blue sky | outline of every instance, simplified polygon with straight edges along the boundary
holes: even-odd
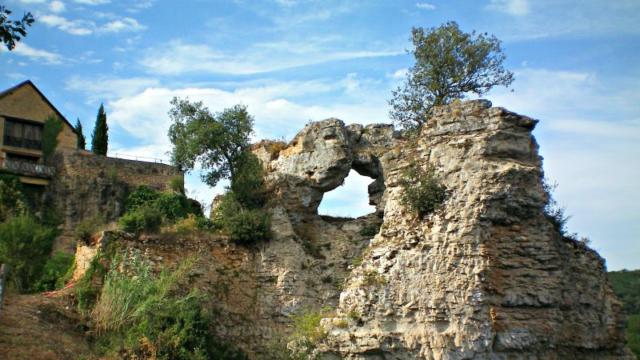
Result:
[[[592,239],[592,246],[606,258],[610,269],[640,268],[640,2],[636,0],[596,1],[508,0],[430,1],[304,1],[300,0],[244,1],[208,1],[12,0],[4,3],[18,14],[30,10],[37,18],[26,39],[12,52],[0,51],[0,88],[5,88],[30,78],[72,122],[79,116],[87,132],[91,131],[99,104],[104,101],[110,125],[110,153],[166,158],[169,101],[174,95],[203,101],[215,112],[239,102],[247,105],[256,118],[256,138],[290,139],[306,122],[334,116],[351,123],[389,122],[387,101],[391,90],[399,84],[413,59],[407,53],[411,26],[432,27],[453,19],[465,30],[493,33],[505,42],[506,66],[516,74],[512,92],[497,88],[486,96],[493,103],[541,120],[534,133],[540,144],[547,176],[559,184],[555,196],[571,216],[569,230]],[[366,213],[366,178],[350,176],[346,185],[326,196],[321,211],[344,215]],[[191,195],[208,203],[217,189],[206,189],[195,174],[187,178]]]

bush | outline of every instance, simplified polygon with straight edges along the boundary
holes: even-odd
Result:
[[[184,177],[183,175],[176,175],[170,179],[169,186],[172,191],[182,194],[185,194]]]
[[[152,206],[158,209],[167,220],[172,221],[179,219],[186,218],[190,214],[194,212],[188,198],[186,198],[183,194],[177,193],[161,193],[159,197],[153,202]]]
[[[144,207],[157,209],[165,219],[172,222],[181,219],[186,218],[189,214],[193,214],[197,216],[202,215],[202,210],[200,204],[196,201],[188,198],[182,193],[176,192],[162,193],[143,185],[139,187],[127,197],[127,212],[134,212],[139,209]]]
[[[213,215],[212,224],[217,228],[228,234],[232,241],[239,244],[249,244],[264,240],[268,240],[271,238],[270,223],[270,217],[263,209],[246,209],[236,200],[235,193],[229,192],[223,196]]]
[[[84,243],[88,243],[96,232],[104,222],[100,217],[94,216],[96,217],[92,217],[84,219],[77,225],[74,231],[75,238],[79,241]]]
[[[362,228],[360,229],[359,234],[362,236],[367,237],[371,237],[375,236],[379,232],[381,224],[379,223],[372,223],[366,225]]]
[[[37,291],[49,291],[63,288],[65,284],[72,276],[74,267],[74,255],[58,251],[46,262],[42,274],[40,278],[33,288]]]
[[[0,173],[0,221],[4,221],[11,216],[17,216],[26,214],[28,210],[27,202],[23,192],[22,186],[17,176],[9,174]]]
[[[172,271],[163,271],[158,275],[154,275],[148,262],[142,260],[138,252],[133,254],[114,258],[104,280],[102,292],[91,314],[98,333],[102,334],[105,347],[121,354],[123,352],[133,358],[145,358],[149,354],[155,354],[154,358],[165,359],[208,359],[212,358],[241,359],[246,358],[232,349],[215,343],[208,332],[209,316],[202,308],[203,298],[195,289],[185,294],[180,291],[180,284],[186,281],[192,263],[187,260]]]
[[[264,172],[260,161],[252,152],[244,151],[238,158],[234,164],[235,173],[231,181],[230,189],[235,195],[237,201],[243,206],[249,208],[259,208],[265,205],[266,199],[266,195],[264,181]]]
[[[436,177],[432,168],[425,169],[415,166],[406,170],[400,184],[403,188],[403,193],[401,197],[401,203],[406,206],[417,212],[421,218],[431,213],[446,200],[446,188]]]
[[[157,191],[145,185],[141,185],[135,190],[127,196],[126,207],[126,211],[134,211],[140,207],[149,206],[157,199],[160,197],[160,193]]]
[[[0,263],[4,263],[10,266],[9,280],[19,292],[26,292],[32,290],[35,283],[40,277],[46,261],[51,252],[53,241],[57,235],[56,229],[51,228],[41,225],[39,221],[33,217],[28,215],[21,215],[21,216],[10,218],[0,225]]]
[[[120,226],[124,231],[136,234],[139,234],[143,232],[154,232],[158,231],[162,223],[162,213],[157,208],[149,206],[144,206],[130,212],[128,212],[120,218],[118,222]]]
[[[640,314],[636,314],[629,317],[628,322],[626,334],[627,334],[627,339],[629,347],[637,357],[640,357]]]

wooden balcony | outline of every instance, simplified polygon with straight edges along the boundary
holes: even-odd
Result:
[[[2,168],[18,175],[26,176],[30,176],[44,178],[52,178],[55,174],[55,167],[47,166],[31,162],[11,159],[5,159],[2,165]]]

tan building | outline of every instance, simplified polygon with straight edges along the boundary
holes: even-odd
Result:
[[[54,175],[54,169],[44,164],[42,158],[42,138],[44,123],[48,117],[54,116],[63,121],[63,128],[58,137],[58,149],[77,149],[77,135],[74,128],[69,122],[53,105],[31,81],[28,80],[0,93],[0,169],[19,175],[22,183],[26,185],[46,186]]]

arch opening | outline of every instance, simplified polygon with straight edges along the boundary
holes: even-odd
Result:
[[[375,206],[369,205],[369,197],[368,186],[372,183],[373,179],[369,177],[361,175],[352,168],[342,185],[328,192],[324,193],[318,209],[318,214],[326,216],[337,217],[356,218],[376,212]]]

